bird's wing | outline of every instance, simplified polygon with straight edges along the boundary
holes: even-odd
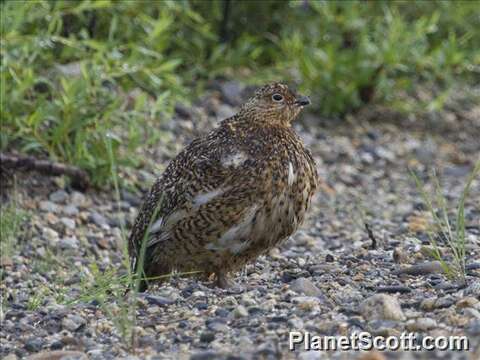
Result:
[[[196,139],[172,161],[162,176],[154,185],[143,205],[137,218],[129,240],[129,248],[133,263],[140,252],[142,242],[146,241],[145,248],[149,247],[169,237],[169,229],[179,221],[186,217],[190,217],[201,207],[215,199],[216,206],[228,205],[228,202],[235,201],[234,207],[237,213],[242,213],[255,196],[259,194],[258,170],[254,159],[250,159],[246,154],[228,142],[228,138],[215,133],[205,138]]]

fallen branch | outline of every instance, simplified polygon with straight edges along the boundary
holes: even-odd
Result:
[[[71,178],[72,186],[78,189],[83,190],[87,189],[90,184],[89,176],[85,171],[77,167],[47,160],[39,159],[31,156],[0,153],[0,163],[2,168],[18,170],[33,171],[37,171],[43,174],[51,176],[67,175]]]

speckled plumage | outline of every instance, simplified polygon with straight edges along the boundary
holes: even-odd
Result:
[[[146,239],[144,268],[145,274],[149,277],[168,274],[173,270],[184,272],[199,271],[206,275],[216,274],[219,286],[228,286],[227,275],[276,245],[294,233],[303,220],[317,186],[317,174],[313,158],[291,126],[292,122],[304,106],[309,103],[307,98],[298,96],[284,85],[275,83],[261,87],[236,115],[221,122],[219,127],[204,137],[195,139],[171,162],[164,173],[154,184],[139,213],[129,240],[129,247],[133,268],[138,261],[142,240]]]

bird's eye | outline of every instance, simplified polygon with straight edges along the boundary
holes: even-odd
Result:
[[[277,102],[279,102],[283,100],[283,96],[280,94],[274,94],[272,97],[273,100]]]

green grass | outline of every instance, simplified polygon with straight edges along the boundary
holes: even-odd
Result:
[[[1,204],[0,213],[0,253],[2,257],[9,257],[13,255],[20,239],[23,235],[22,224],[26,222],[28,218],[28,214],[25,210],[19,209],[15,199],[13,202]]]
[[[120,274],[117,267],[110,267],[102,272],[94,262],[90,266],[90,278],[83,277],[80,287],[80,294],[76,299],[66,302],[71,305],[78,302],[97,301],[101,309],[112,322],[119,335],[127,346],[133,351],[136,345],[136,335],[134,330],[136,325],[138,304],[137,299],[141,282],[145,280],[158,280],[171,275],[165,275],[147,278],[143,270],[144,266],[146,246],[150,227],[156,219],[156,213],[161,206],[162,199],[153,214],[151,221],[144,235],[138,256],[138,264],[135,270],[130,265],[130,256],[128,250],[128,238],[126,229],[121,221],[121,238],[123,246],[122,270],[126,270],[124,274]],[[107,137],[105,143],[111,166],[110,170],[111,182],[114,186],[116,201],[120,204],[120,190],[117,165],[114,156],[111,138]],[[179,273],[179,276],[193,274],[197,272]]]
[[[110,267],[102,271],[93,261],[90,266],[90,272],[91,276],[82,278],[80,286],[80,294],[76,299],[68,301],[67,304],[71,305],[78,302],[82,302],[97,301],[101,309],[107,317],[112,323],[125,344],[133,350],[135,346],[135,335],[134,330],[136,323],[137,300],[138,288],[135,274],[132,272],[129,261],[127,233],[122,221],[120,234],[123,246],[123,262],[121,268],[126,269],[126,273],[122,275],[119,274],[118,268]],[[120,203],[120,190],[117,169],[117,164],[114,155],[113,140],[109,133],[104,140],[110,166],[109,171],[114,190],[117,203]]]
[[[3,273],[8,270],[3,268],[4,262],[10,257],[15,254],[18,244],[24,234],[24,230],[22,226],[28,219],[28,213],[18,207],[17,200],[15,196],[14,196],[12,201],[8,203],[0,203],[0,263],[0,278],[3,283]],[[2,287],[0,294],[0,317],[2,320],[8,306],[8,303],[5,289]],[[12,192],[16,195],[15,191]]]
[[[433,178],[434,184],[434,195],[430,195],[425,189],[424,183],[421,180],[413,171],[411,173],[424,204],[432,217],[433,223],[428,231],[428,235],[433,249],[432,255],[436,260],[440,262],[445,273],[449,278],[458,280],[465,284],[466,280],[465,266],[466,264],[466,241],[467,241],[465,229],[465,202],[468,197],[473,180],[480,175],[480,160],[475,166],[467,180],[455,211],[455,222],[453,223],[449,215],[451,208],[442,192],[441,186],[437,176],[434,174]],[[445,242],[445,244],[449,250],[447,254],[442,255],[439,245],[440,240]]]
[[[104,140],[110,135],[113,156],[121,169],[143,165],[138,148],[158,144],[162,136],[158,124],[171,119],[175,103],[197,98],[209,79],[219,77],[228,77],[255,84],[273,80],[284,80],[298,83],[302,91],[311,95],[317,113],[337,117],[374,102],[405,110],[439,110],[448,101],[452,85],[459,82],[479,82],[480,58],[480,19],[476,1],[363,2],[357,1],[265,1],[231,2],[229,17],[224,21],[224,2],[191,0],[179,1],[35,1],[2,1],[2,30],[0,78],[1,121],[0,150],[5,151],[15,150],[75,165],[87,170],[96,185],[111,184],[110,169],[112,165]],[[433,95],[424,103],[406,95],[415,93],[419,83]]]
[[[52,290],[46,285],[44,285],[39,288],[35,289],[35,290],[29,297],[26,306],[28,311],[34,311],[40,308],[45,302],[45,300],[48,295],[52,294]]]

